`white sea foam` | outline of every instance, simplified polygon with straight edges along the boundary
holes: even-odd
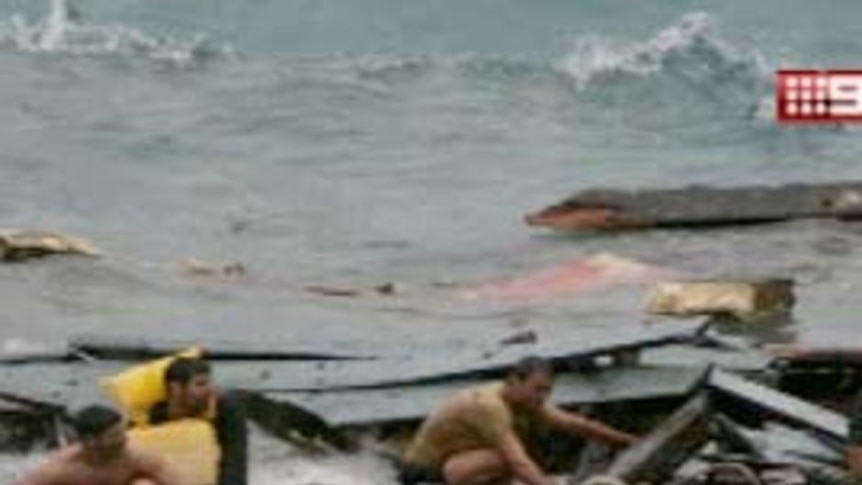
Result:
[[[137,29],[121,25],[99,25],[80,23],[75,19],[79,16],[67,0],[51,0],[50,7],[43,18],[32,21],[19,14],[13,15],[5,21],[0,21],[0,46],[18,51],[32,53],[56,53],[70,55],[89,56],[110,54],[142,57],[183,67],[214,58],[232,57],[235,53],[230,45],[218,43],[201,33],[193,34],[190,38],[178,39],[162,36],[152,35]]]

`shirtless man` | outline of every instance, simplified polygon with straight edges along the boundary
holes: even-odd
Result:
[[[17,485],[188,485],[160,458],[142,450],[127,446],[124,421],[121,415],[112,409],[94,404],[85,408],[75,415],[73,425],[78,435],[79,442],[68,446],[55,453],[39,466],[17,481]]]
[[[448,485],[478,485],[508,483],[514,478],[527,485],[551,485],[556,483],[544,473],[526,451],[521,435],[533,426],[546,426],[577,436],[594,438],[616,446],[627,446],[635,441],[636,437],[575,413],[564,411],[546,402],[553,385],[552,369],[548,362],[538,357],[528,357],[516,364],[505,381],[493,383],[462,391],[450,398],[428,416],[403,456],[399,479],[403,485],[442,482]]]

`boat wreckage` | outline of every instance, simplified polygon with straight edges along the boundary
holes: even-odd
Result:
[[[411,354],[396,354],[390,349],[372,354],[195,342],[215,365],[221,386],[234,389],[246,404],[249,419],[262,431],[306,448],[351,452],[373,437],[376,451],[392,457],[442,396],[480,381],[503,376],[511,362],[528,355],[541,355],[555,364],[558,374],[552,399],[560,406],[581,411],[645,438],[615,457],[591,444],[557,436],[534,436],[543,464],[556,473],[567,476],[570,483],[847,483],[848,473],[843,465],[843,450],[848,438],[848,423],[841,407],[856,386],[845,387],[843,396],[830,395],[827,408],[821,395],[806,396],[805,376],[822,370],[827,364],[803,351],[775,356],[759,350],[734,348],[712,333],[706,322],[678,321],[626,327],[622,332],[583,327],[551,338],[540,333],[528,341],[453,349],[422,348]],[[11,452],[56,445],[68,439],[67,416],[82,404],[108,400],[98,382],[136,363],[187,349],[190,343],[79,337],[57,351],[0,356],[0,450]],[[843,359],[839,374],[862,359]]]
[[[0,262],[19,262],[35,258],[39,258],[54,254],[71,254],[94,257],[101,255],[100,251],[88,241],[84,239],[52,232],[38,231],[8,230],[0,230]]]
[[[716,188],[704,186],[691,186],[677,189],[628,191],[609,189],[593,189],[580,192],[558,203],[526,216],[526,222],[530,225],[562,230],[584,229],[597,230],[616,230],[654,228],[692,228],[758,224],[788,221],[798,219],[822,219],[855,220],[862,219],[862,182],[816,184],[792,184],[780,186],[757,186],[734,188]]]

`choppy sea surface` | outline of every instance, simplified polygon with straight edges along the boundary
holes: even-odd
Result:
[[[664,187],[862,179],[862,133],[857,127],[778,127],[773,118],[772,81],[775,68],[862,68],[862,4],[848,0],[831,1],[828,8],[803,0],[635,2],[612,1],[494,0],[415,2],[388,0],[80,0],[3,0],[0,9],[0,227],[56,230],[88,238],[106,253],[101,259],[53,258],[29,264],[0,266],[0,347],[6,350],[52,347],[79,333],[309,345],[326,349],[467,345],[500,338],[527,325],[545,338],[583,326],[625,326],[642,321],[641,289],[621,288],[547,302],[483,303],[456,298],[452,287],[514,277],[604,251],[702,276],[768,274],[795,278],[799,300],[792,324],[754,338],[822,343],[858,342],[862,225],[807,221],[737,229],[597,235],[554,234],[525,226],[522,216],[587,186]],[[371,456],[309,460],[257,436],[252,483],[388,483],[390,470]],[[188,257],[216,265],[240,261],[248,270],[246,278],[222,281],[190,277],[178,269]],[[365,288],[394,281],[399,292],[391,297],[335,298],[305,292],[306,285]],[[3,458],[0,469],[14,475],[40,456]]]

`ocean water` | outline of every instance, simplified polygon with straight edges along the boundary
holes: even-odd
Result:
[[[78,333],[306,344],[328,349],[467,345],[496,340],[527,325],[544,338],[584,325],[622,326],[640,323],[642,289],[623,288],[544,303],[476,303],[457,299],[452,288],[516,276],[604,251],[704,276],[769,274],[796,278],[799,301],[793,324],[755,338],[824,343],[858,341],[862,225],[807,221],[752,228],[704,231],[653,231],[609,236],[554,234],[525,226],[522,216],[585,187],[672,187],[693,183],[720,185],[862,179],[862,131],[853,127],[780,127],[772,120],[772,75],[778,67],[862,68],[862,3],[836,0],[824,6],[800,0],[635,2],[601,1],[188,0],[53,0],[3,0],[0,4],[0,227],[57,230],[89,238],[106,253],[100,260],[58,258],[0,268],[0,341],[5,349],[51,347]],[[265,441],[257,450],[253,483],[386,483],[387,467],[366,456],[312,461]],[[239,261],[249,270],[246,279],[224,281],[187,277],[177,267],[187,257],[218,265]],[[307,293],[305,285],[364,288],[394,281],[398,295],[340,299]],[[4,457],[1,467],[14,474],[34,458]]]

